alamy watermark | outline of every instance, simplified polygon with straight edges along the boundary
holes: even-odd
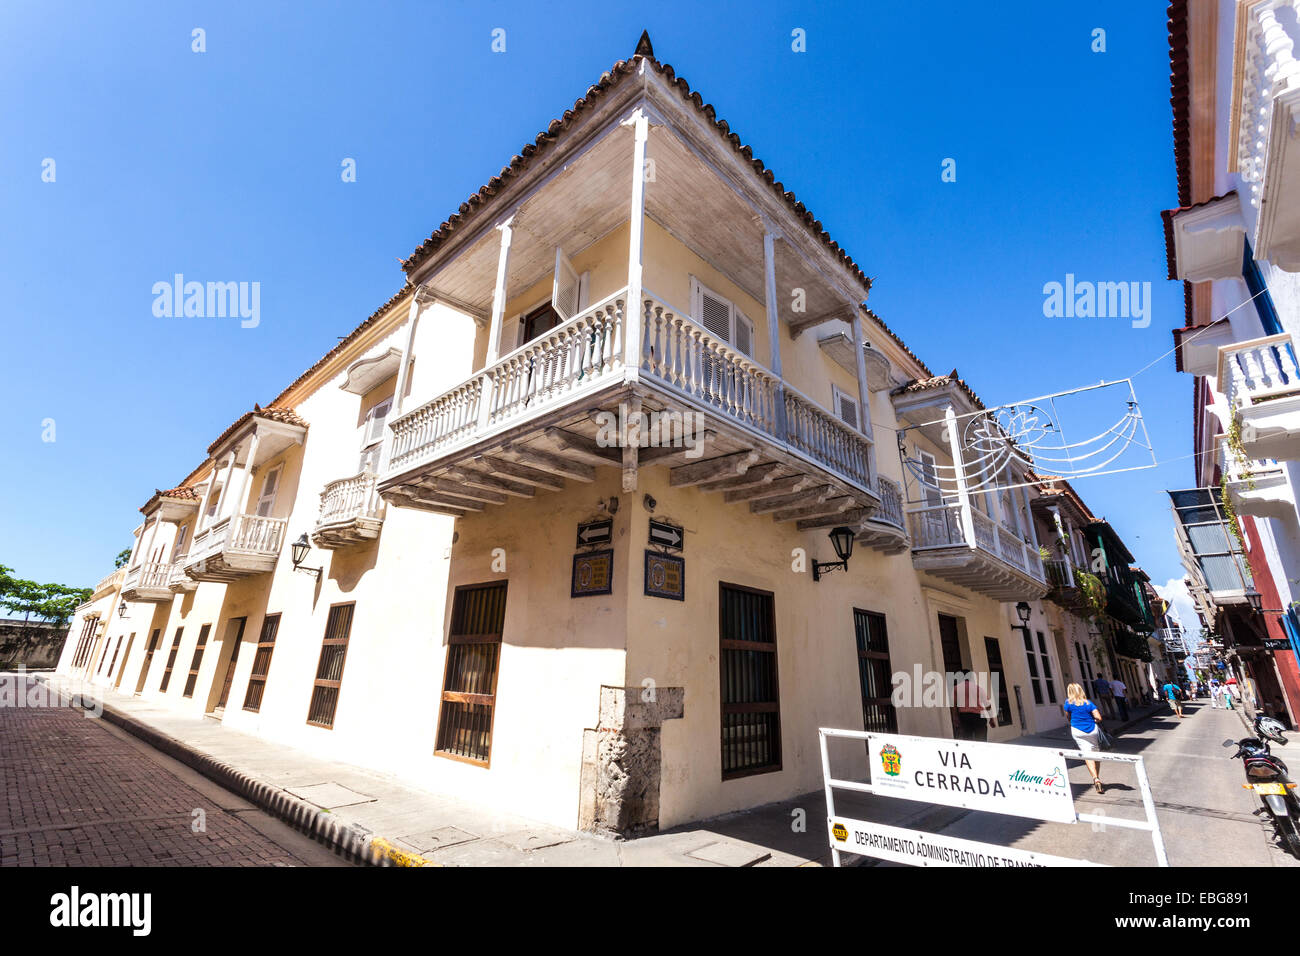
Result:
[[[685,448],[684,458],[692,459],[700,457],[704,453],[705,430],[705,416],[702,412],[670,410],[630,413],[626,403],[620,403],[618,412],[600,411],[593,417],[598,427],[596,442],[600,447],[623,447],[631,445],[642,448],[657,447]]]
[[[260,282],[212,282],[185,281],[183,274],[177,273],[171,282],[163,281],[155,282],[152,287],[154,298],[152,309],[154,317],[220,317],[240,317],[242,328],[256,328],[260,322]]]
[[[47,682],[31,678],[24,666],[20,665],[12,671],[0,671],[0,708],[28,708],[32,709],[70,707],[82,710],[85,717],[94,718],[102,716],[103,704],[96,696],[82,689],[90,686],[79,681],[71,682],[61,689],[52,688]]]
[[[1043,286],[1043,315],[1049,318],[1129,318],[1133,328],[1147,328],[1151,321],[1151,282],[1106,282],[1076,281],[1074,273],[1066,273],[1065,283],[1050,281]]]

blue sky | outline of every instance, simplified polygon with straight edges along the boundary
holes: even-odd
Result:
[[[574,15],[541,3],[6,3],[0,10],[0,300],[7,346],[0,427],[11,466],[0,472],[0,561],[26,577],[90,585],[110,570],[153,488],[174,485],[202,460],[207,444],[255,401],[266,403],[402,285],[398,262],[618,59],[630,56],[642,27],[649,29],[658,59],[673,64],[875,279],[869,303],[937,373],[956,367],[989,405],[1130,375],[1171,348],[1170,328],[1183,324],[1181,286],[1166,280],[1159,209],[1176,205],[1164,2],[933,4],[712,4],[696,0],[626,9],[585,3]],[[1134,381],[1161,467],[1075,483],[1095,511],[1111,520],[1157,584],[1181,576],[1164,489],[1192,484],[1189,383],[1167,356]],[[155,318],[151,287],[174,275],[261,282],[261,324],[252,330],[231,319]],[[1042,285],[1070,274],[1093,281],[1151,282],[1151,326],[1135,330],[1126,318],[1044,318]],[[342,158],[357,160],[357,182],[340,182]],[[941,182],[941,161],[956,159],[957,182]],[[492,30],[506,29],[506,53],[492,53]],[[206,53],[191,52],[193,28],[206,31]],[[793,29],[806,31],[807,53],[791,51]],[[1093,29],[1106,30],[1106,52],[1091,52]],[[44,159],[55,159],[56,182],[41,182]],[[42,441],[45,419],[55,420],[55,442]]]

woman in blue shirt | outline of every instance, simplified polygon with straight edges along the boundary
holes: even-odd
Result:
[[[1078,683],[1070,683],[1067,688],[1067,702],[1062,706],[1070,721],[1070,730],[1079,751],[1094,752],[1100,750],[1100,723],[1102,716],[1095,704],[1085,696],[1083,689]],[[1092,775],[1095,789],[1100,794],[1105,791],[1099,776],[1099,761],[1084,760]]]

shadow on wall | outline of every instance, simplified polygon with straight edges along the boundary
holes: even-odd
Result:
[[[0,670],[15,669],[21,666],[29,669],[54,668],[57,664],[69,631],[69,626],[42,622],[28,622],[16,620],[2,620],[0,624]]]

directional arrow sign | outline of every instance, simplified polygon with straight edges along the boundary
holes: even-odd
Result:
[[[682,550],[684,539],[683,528],[665,522],[653,520],[649,522],[649,544],[656,545]]]
[[[612,517],[598,521],[579,524],[577,532],[577,546],[582,547],[606,544],[612,540]]]

